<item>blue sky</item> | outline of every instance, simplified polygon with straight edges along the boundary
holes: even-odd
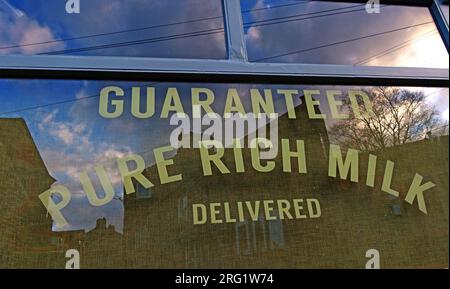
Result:
[[[243,23],[259,22],[248,25],[245,29],[249,59],[254,60],[279,55],[289,52],[306,50],[303,52],[265,60],[271,62],[287,62],[360,65],[420,67],[431,67],[448,68],[448,54],[433,22],[427,7],[412,7],[389,5],[382,5],[379,14],[370,14],[366,12],[364,3],[346,3],[319,1],[313,1],[307,2],[295,1],[246,0],[241,2],[242,10],[259,9],[266,7],[272,7],[272,9],[255,11],[243,14]],[[258,26],[262,20],[277,19],[268,23],[282,22],[275,25]],[[368,37],[340,44],[335,43],[362,37]],[[277,7],[287,4],[296,4],[291,6]],[[406,29],[409,25],[420,25]],[[401,30],[386,33],[401,28]]]
[[[81,0],[81,14],[66,14],[64,0],[27,1],[15,0],[1,0],[0,5],[0,27],[5,27],[0,35],[0,54],[34,54],[143,40],[221,28],[223,27],[221,0],[113,0]],[[410,25],[426,23],[432,20],[428,9],[424,7],[382,6],[380,14],[368,14],[363,4],[316,1],[279,0],[241,0],[242,11],[251,11],[243,14],[243,23],[272,19],[293,19],[297,20],[265,26],[246,25],[245,30],[250,59],[257,59],[310,48],[397,29]],[[448,54],[432,22],[414,27],[346,43],[272,59],[269,61],[338,64],[357,64],[371,57],[377,57],[361,64],[368,65],[421,67],[448,67]],[[223,59],[227,56],[223,32],[206,35],[172,40],[68,53],[72,55],[129,56],[143,56]],[[149,29],[140,29],[157,25],[212,18],[178,25],[172,25]],[[395,49],[380,56],[385,50]],[[139,29],[122,33],[114,32]],[[45,44],[35,45],[40,42],[50,42]],[[68,38],[73,40],[54,41]]]
[[[7,2],[24,13],[22,17],[18,15],[0,1],[0,26],[7,27],[10,31],[0,35],[0,47],[6,47],[17,44],[21,45],[26,44],[50,41],[52,43],[14,48],[0,51],[6,53],[32,54],[114,43],[131,41],[206,30],[223,27],[220,1],[216,0],[151,1],[139,0],[116,0],[112,1],[100,0],[81,0],[81,14],[68,14],[65,10],[65,1],[61,0],[30,1],[11,0]],[[142,45],[136,45],[107,49],[96,50],[82,53],[84,55],[134,56],[154,56],[204,58],[225,58],[224,34],[214,34],[192,38],[188,38]],[[203,21],[182,25],[175,25],[124,33],[57,42],[51,41],[62,39],[147,27],[159,24],[165,24],[202,18],[206,15],[220,16],[218,20]],[[183,46],[189,46],[193,49],[184,49]],[[173,9],[175,2],[179,9]],[[208,46],[203,45],[207,42]]]

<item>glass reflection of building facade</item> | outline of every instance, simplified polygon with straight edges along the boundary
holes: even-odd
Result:
[[[368,7],[365,1],[350,1],[224,0],[154,1],[144,4],[139,1],[85,1],[79,14],[69,15],[53,1],[0,1],[0,188],[3,197],[0,201],[0,268],[65,268],[67,249],[78,249],[82,268],[364,268],[367,261],[366,252],[374,248],[381,254],[381,268],[448,268],[448,98],[448,1],[382,1],[381,7]],[[160,162],[155,158],[154,149],[168,145],[173,126],[169,116],[163,117],[163,106],[182,107],[190,118],[193,114],[193,88],[214,93],[211,109],[222,117],[229,102],[230,89],[237,94],[246,112],[252,112],[259,93],[263,110],[273,105],[277,118],[279,153],[272,159],[258,161],[261,167],[273,162],[274,168],[265,172],[255,170],[255,160],[250,149],[242,149],[240,157],[232,147],[225,148],[222,160],[229,174],[214,166],[212,175],[205,175],[198,148],[174,148],[163,155],[174,163],[166,167],[170,176],[182,174],[182,180],[162,184]],[[65,185],[71,191],[71,200],[61,211],[68,221],[64,227],[58,227],[39,199],[40,194],[55,185]],[[154,186],[147,188],[137,179],[131,179],[135,192],[127,195],[116,161],[131,155],[140,155],[145,163],[144,175]],[[358,150],[356,181],[350,181],[351,165],[347,177],[329,177],[331,145],[339,145],[344,155],[352,150]],[[79,179],[83,172],[87,172],[99,197],[106,195],[95,171],[95,165],[103,165],[115,194],[106,205],[92,206]],[[216,203],[222,223],[193,224],[194,204],[212,205]],[[110,112],[123,102],[123,111],[119,117],[108,119],[99,114],[101,89],[114,86],[124,91],[112,97],[106,109]],[[295,151],[296,140],[303,140],[307,173],[299,173],[302,163],[290,154],[291,169],[287,174],[282,139],[289,140],[289,151]],[[141,113],[145,112],[147,88],[154,88],[154,116],[146,118],[135,117],[131,103],[139,90]],[[374,105],[372,117],[357,116],[354,110],[365,106],[363,102],[351,103],[350,91],[363,91]],[[251,215],[256,201],[274,200],[273,215],[285,217],[269,220],[263,208]],[[305,218],[292,219],[294,199],[304,199]],[[408,201],[407,195],[414,190],[422,190],[427,214],[419,206],[419,195]],[[316,212],[307,199],[320,201],[320,217],[308,218]],[[248,210],[244,220],[225,222],[225,218],[236,218],[243,209]],[[179,103],[166,102],[170,92],[179,94]],[[341,111],[334,110],[331,94],[339,101]],[[56,204],[63,198],[55,192],[51,198]],[[191,126],[186,132],[194,139],[195,129]],[[244,169],[237,169],[241,157]],[[435,186],[425,188],[428,181]],[[116,22],[106,21],[113,16]]]

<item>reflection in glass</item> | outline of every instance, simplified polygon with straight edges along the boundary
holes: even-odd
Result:
[[[250,61],[257,62],[269,62],[355,65],[448,68],[448,54],[433,21],[429,10],[425,7],[413,7],[390,5],[381,5],[379,13],[367,13],[366,4],[318,1],[289,1],[269,0],[259,1],[241,1],[242,10],[253,10],[249,13],[243,13],[244,28]]]
[[[188,0],[166,1],[162,0],[150,1],[129,0],[125,1],[115,0],[111,1],[97,0],[81,1],[80,14],[70,14],[65,11],[64,1],[56,0],[23,1],[19,0],[1,0],[0,5],[0,54],[22,54],[29,55],[40,54],[63,55],[115,56],[148,57],[207,58],[218,59],[226,58],[226,49],[224,36],[221,0]]]
[[[374,247],[382,253],[384,267],[448,267],[448,88],[287,85],[270,84],[158,83],[103,81],[1,79],[0,84],[0,191],[3,197],[0,201],[0,267],[25,267],[61,268],[66,250],[75,248],[81,252],[82,268],[231,268],[235,267],[250,268],[364,268],[365,252]],[[255,170],[250,149],[242,148],[242,157],[245,171],[237,172],[235,150],[224,148],[223,162],[230,172],[222,174],[214,166],[213,175],[204,176],[199,149],[186,147],[171,150],[163,156],[174,163],[166,167],[169,176],[182,175],[182,180],[161,184],[161,168],[155,158],[153,149],[167,146],[174,127],[168,118],[160,118],[169,91],[178,91],[186,115],[192,116],[192,87],[212,91],[215,97],[210,107],[222,117],[229,93],[238,93],[246,112],[254,110],[252,100],[258,91],[266,101],[271,95],[278,118],[278,138],[290,140],[290,151],[295,151],[295,140],[304,140],[307,173],[299,173],[301,163],[291,156],[291,172],[286,172],[282,145],[274,161],[274,169],[266,173]],[[328,177],[330,144],[341,146],[343,153],[351,149],[359,151],[358,182]],[[64,184],[72,191],[72,200],[62,211],[68,222],[63,228],[57,228],[37,196],[54,184]],[[145,162],[144,176],[155,185],[147,190],[134,181],[136,193],[125,194],[124,182],[117,168],[117,160],[135,154],[140,155]],[[99,195],[103,195],[101,182],[95,175],[95,165],[104,165],[116,194],[108,204],[96,207],[90,204],[78,177],[87,170]],[[123,100],[123,113],[117,118],[107,119],[99,115],[100,91],[109,85],[124,89],[124,97],[110,96],[112,100]],[[146,88],[155,88],[155,115],[141,119],[131,115],[133,87],[141,87],[141,95],[145,96]],[[416,173],[423,177],[423,182],[431,182],[436,185],[423,193],[428,214],[419,210],[416,199],[410,204],[404,200]],[[210,213],[204,225],[193,225],[193,204],[216,204],[222,223],[210,223]],[[374,115],[357,115],[354,111],[364,111],[363,101],[352,105],[349,96],[351,91],[366,92],[373,106]],[[284,218],[267,219],[265,211],[256,209],[256,201],[271,200],[280,205],[273,210],[274,215],[286,214]],[[386,169],[392,161],[394,165],[389,188],[399,191],[399,197],[386,192]],[[249,207],[256,211],[250,219],[248,214],[242,222],[237,218],[239,201],[246,213]],[[295,218],[294,200],[298,200],[300,219],[290,219],[286,210]],[[233,221],[225,222],[226,202]],[[288,110],[287,95],[292,95],[293,109]],[[376,155],[376,169],[369,174],[368,169],[373,162]],[[321,214],[315,204],[312,199],[320,200]],[[146,107],[145,97],[141,97],[140,106]],[[324,115],[326,118],[311,118],[310,115]],[[313,101],[318,102],[312,108],[307,105]],[[261,165],[265,165],[271,160],[261,160]]]

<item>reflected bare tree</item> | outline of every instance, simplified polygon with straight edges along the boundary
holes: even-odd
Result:
[[[342,120],[332,126],[330,134],[332,139],[343,146],[363,150],[373,150],[382,149],[387,147],[400,145],[440,135],[448,134],[448,124],[439,115],[435,108],[426,102],[426,96],[423,91],[417,91],[388,87],[377,87],[366,91],[370,98],[373,105],[373,115],[364,114],[357,116],[352,113],[348,119]],[[349,100],[345,100],[342,109],[350,111],[351,104]],[[358,105],[361,111],[365,111],[364,103],[360,99]]]

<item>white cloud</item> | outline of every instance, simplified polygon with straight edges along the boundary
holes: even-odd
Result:
[[[38,125],[40,131],[54,138],[54,141],[60,141],[64,146],[57,150],[46,150],[42,152],[46,165],[50,171],[54,176],[64,176],[64,178],[57,181],[68,182],[68,187],[73,187],[75,192],[80,192],[80,185],[78,179],[81,173],[85,171],[93,172],[94,166],[99,165],[104,165],[114,186],[120,185],[122,180],[117,168],[115,165],[116,159],[132,154],[132,150],[128,147],[119,148],[117,145],[104,142],[95,141],[91,130],[88,126],[86,122],[80,122],[76,117],[63,122],[57,120],[58,110],[54,110],[50,114],[46,115]],[[77,193],[78,196],[84,196],[84,194]]]
[[[54,34],[49,27],[39,24],[36,20],[29,18],[25,13],[21,17],[17,17],[7,10],[0,10],[0,26],[2,30],[0,34],[0,47],[19,46],[6,49],[1,49],[0,54],[34,54],[42,52],[49,51],[56,49],[63,49],[65,45],[61,42],[53,42],[56,38]],[[46,44],[36,45],[26,45],[33,43],[39,43],[42,42],[51,42]]]
[[[84,90],[80,90],[80,91],[76,93],[75,97],[77,98],[75,99],[82,99],[87,97],[87,96]]]
[[[38,128],[43,132],[47,133],[61,141],[66,145],[72,145],[76,136],[81,134],[85,132],[87,125],[84,123],[58,122],[55,119],[57,112],[56,110],[47,116],[38,124]]]
[[[247,41],[252,41],[257,42],[261,40],[261,32],[258,28],[254,27],[250,27],[247,32],[245,36],[247,39]]]
[[[74,133],[73,132],[69,126],[65,124],[59,124],[58,129],[54,131],[50,131],[51,135],[55,135],[67,145],[72,144],[73,144],[74,137]]]
[[[55,117],[58,112],[58,109],[56,109],[54,110],[46,116],[45,116],[41,122],[41,123],[38,124],[38,128],[42,131],[45,129],[45,125],[46,126],[53,121]]]

